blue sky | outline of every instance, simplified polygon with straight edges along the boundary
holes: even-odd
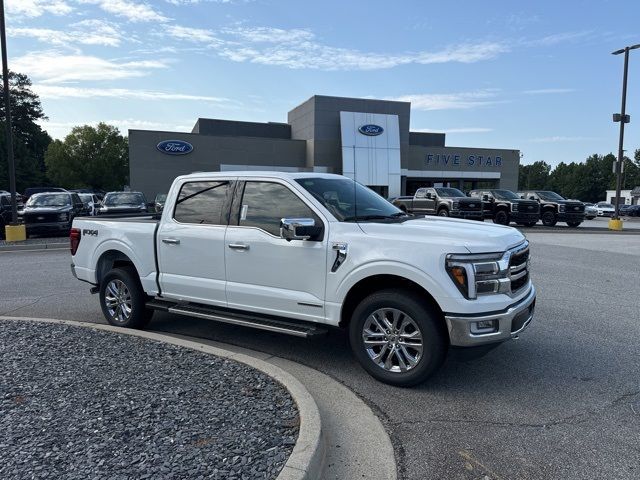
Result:
[[[162,0],[5,0],[10,68],[29,75],[50,119],[42,125],[55,138],[63,138],[74,125],[106,121],[126,132],[128,128],[190,131],[197,117],[284,122],[288,111],[314,94],[408,100],[412,102],[411,130],[447,132],[447,145],[521,149],[524,164],[543,159],[552,164],[583,160],[590,154],[617,151],[618,131],[610,115],[620,110],[623,57],[610,55],[613,50],[640,42],[640,1],[461,1],[457,2],[393,1]],[[627,110],[633,121],[627,125],[625,147],[630,153],[640,147],[640,50],[631,52]]]

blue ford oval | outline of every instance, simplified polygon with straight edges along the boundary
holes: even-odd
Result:
[[[384,130],[381,126],[376,125],[372,124],[366,124],[368,125],[363,125],[358,128],[358,131],[363,134],[369,136],[376,136],[382,134]]]
[[[189,153],[193,150],[193,146],[189,143],[184,141],[178,140],[166,140],[157,144],[157,149],[161,152],[170,155],[184,155]]]

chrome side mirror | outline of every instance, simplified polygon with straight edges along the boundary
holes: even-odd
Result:
[[[287,241],[296,240],[308,240],[312,235],[315,224],[315,220],[311,218],[282,218],[280,224],[280,236]]]

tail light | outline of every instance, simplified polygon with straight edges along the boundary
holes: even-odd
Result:
[[[70,231],[70,248],[71,254],[73,257],[76,253],[81,239],[81,230],[77,228],[72,228]]]

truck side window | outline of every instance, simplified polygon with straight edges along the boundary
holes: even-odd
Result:
[[[193,182],[185,183],[181,188],[175,208],[174,213],[174,219],[181,223],[218,225],[226,225],[227,221],[223,214],[225,203],[229,194],[230,184],[228,181],[219,181],[215,182]]]
[[[424,189],[418,189],[415,194],[415,198],[424,198],[426,194],[426,190]]]
[[[251,226],[259,228],[275,236],[280,236],[280,222],[282,218],[313,218],[318,226],[322,226],[321,220],[317,216],[306,204],[289,189],[281,184],[266,182],[246,181],[241,205],[240,226]]]

